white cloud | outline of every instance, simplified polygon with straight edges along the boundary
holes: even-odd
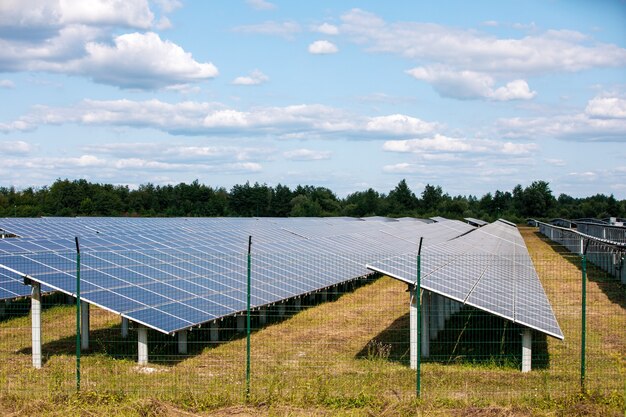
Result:
[[[504,86],[497,89],[491,93],[489,97],[493,99],[498,101],[521,100],[529,100],[535,97],[537,93],[535,91],[531,91],[526,81],[519,79],[521,80],[515,80],[508,83]]]
[[[320,25],[313,28],[314,31],[327,35],[338,35],[339,33],[339,28],[336,26],[328,23],[324,23]]]
[[[25,155],[31,153],[35,148],[33,145],[23,141],[6,141],[4,142],[0,142],[0,150],[3,154],[14,155]]]
[[[36,129],[39,125],[58,125],[74,123],[83,125],[118,126],[137,128],[151,128],[172,134],[197,135],[221,135],[225,133],[235,133],[239,135],[260,136],[270,134],[279,139],[303,139],[338,136],[348,139],[386,139],[396,137],[413,137],[431,134],[439,125],[406,115],[398,114],[383,116],[369,117],[347,112],[341,109],[317,104],[304,104],[279,107],[259,107],[243,110],[228,107],[219,103],[186,101],[175,103],[169,103],[158,100],[135,101],[125,99],[121,100],[85,100],[71,107],[54,108],[43,106],[35,107],[32,112],[8,123],[0,123],[0,132],[6,133]]]
[[[299,149],[288,151],[283,152],[283,156],[287,159],[292,160],[302,161],[319,160],[326,160],[331,158],[332,152],[328,151],[323,151],[313,150],[301,148]]]
[[[537,149],[537,145],[532,143],[515,143],[484,139],[467,139],[447,137],[443,135],[438,134],[431,138],[403,140],[396,140],[386,141],[383,146],[383,150],[392,152],[421,154],[437,152],[444,153],[467,153],[490,154],[515,155],[528,155]]]
[[[559,114],[548,117],[519,117],[497,120],[496,129],[501,136],[508,138],[552,138],[575,141],[622,142],[626,141],[626,119],[623,108],[624,102],[621,98],[599,96],[589,101],[583,113]]]
[[[255,69],[247,76],[241,76],[234,79],[232,83],[236,85],[258,85],[267,82],[270,78],[257,69]]]
[[[92,26],[117,26],[131,28],[148,29],[153,22],[154,16],[150,9],[147,0],[84,0],[79,2],[68,0],[49,1],[45,0],[3,0],[0,4],[0,27],[17,30],[13,35],[19,37],[23,36],[32,37],[40,36],[63,26],[74,24]],[[29,30],[40,33],[29,34],[23,33]]]
[[[218,75],[218,69],[211,63],[200,63],[194,60],[190,53],[186,52],[179,46],[169,41],[164,41],[155,33],[149,32],[144,34],[136,33],[121,35],[115,38],[114,45],[110,45],[92,42],[86,45],[88,56],[75,65],[74,71],[91,76],[97,82],[129,88],[156,89],[174,85],[209,79]]]
[[[269,2],[265,0],[246,0],[246,3],[251,7],[256,10],[271,10],[276,8],[275,4]]]
[[[330,42],[325,40],[319,40],[310,44],[308,48],[309,53],[314,54],[333,54],[338,52],[337,46]]]
[[[464,70],[494,74],[539,74],[565,71],[570,72],[591,68],[618,67],[626,64],[626,49],[613,44],[593,43],[583,34],[567,30],[561,31],[550,30],[540,34],[518,38],[509,38],[501,39],[478,31],[457,29],[436,24],[407,22],[388,23],[375,14],[354,9],[342,16],[341,32],[350,36],[355,42],[365,45],[368,51],[394,53],[410,58],[449,66],[458,71]]]
[[[589,101],[585,110],[585,113],[591,117],[596,118],[626,118],[626,99],[615,97],[596,97]]]
[[[10,80],[3,79],[1,80],[0,81],[0,88],[11,89],[15,87],[15,84]]]
[[[527,100],[531,99],[536,95],[536,91],[530,91],[529,87],[526,81],[522,80],[514,80],[499,88],[493,89],[495,82],[494,78],[486,74],[472,71],[456,71],[450,68],[442,66],[433,66],[429,67],[416,67],[406,72],[417,79],[425,81],[431,84],[441,96],[462,99],[485,99],[498,101],[521,100]]]
[[[435,123],[429,123],[419,119],[405,115],[399,114],[394,114],[394,115],[374,117],[369,120],[366,125],[366,130],[370,132],[386,132],[401,136],[408,135],[414,135],[419,136],[433,132],[437,126]]]
[[[268,21],[259,24],[238,26],[232,29],[233,31],[241,33],[272,35],[284,37],[288,39],[292,39],[296,33],[300,33],[301,29],[299,24],[293,21],[278,22],[272,21]]]
[[[398,164],[386,165],[383,168],[383,172],[387,173],[396,174],[413,174],[422,171],[424,167],[413,164],[407,163],[396,163]]]
[[[8,0],[0,3],[0,71],[35,71],[87,76],[98,82],[124,88],[147,89],[169,88],[215,77],[218,71],[212,63],[201,63],[194,60],[190,54],[177,45],[160,37],[153,32],[119,34],[121,29],[137,29],[144,31],[153,28],[164,29],[172,26],[166,14],[180,6],[180,2],[173,0],[161,0],[157,2],[162,11],[158,23],[147,0],[87,0],[78,2],[70,0],[58,0],[54,2],[42,0]]]

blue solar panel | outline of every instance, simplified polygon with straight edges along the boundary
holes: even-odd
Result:
[[[366,262],[413,250],[420,236],[428,236],[431,241],[446,241],[474,229],[465,223],[453,221],[431,224],[420,222],[390,222],[378,219],[363,221],[347,218],[313,219],[178,219],[77,218],[73,219],[18,219],[5,228],[0,220],[0,226],[26,238],[13,238],[0,241],[0,263],[71,295],[75,293],[76,253],[69,252],[74,246],[73,236],[61,233],[81,232],[81,296],[84,300],[166,333],[188,328],[221,317],[245,311],[246,306],[246,245],[248,236],[253,235],[252,277],[252,306],[256,308],[315,291],[371,273],[365,266]]]
[[[421,287],[449,298],[475,307],[563,340],[563,335],[547,297],[531,261],[523,240],[516,228],[502,222],[495,222],[449,241],[433,245],[426,244],[422,251],[421,262]],[[416,252],[370,263],[368,268],[411,284],[416,282],[417,271]]]

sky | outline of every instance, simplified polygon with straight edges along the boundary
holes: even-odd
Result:
[[[227,189],[247,181],[275,186],[304,184],[331,188],[340,197],[370,188],[387,193],[404,178],[418,196],[426,184],[439,185],[448,195],[481,195],[541,180],[549,182],[554,195],[589,196],[602,193],[626,200],[626,0],[439,1],[435,2],[215,0],[211,1],[147,0],[0,0],[0,186],[41,187],[64,178],[131,186],[198,182]]]

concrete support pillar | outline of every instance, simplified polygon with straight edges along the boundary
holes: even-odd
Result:
[[[409,294],[410,298],[410,366],[412,370],[417,368],[418,332],[418,321],[417,299],[415,296],[415,292],[413,288],[410,288]]]
[[[530,372],[531,370],[532,364],[531,360],[532,356],[532,330],[527,328],[522,331],[522,372]]]
[[[90,320],[90,306],[88,302],[81,301],[81,318],[80,316],[81,321],[80,325],[81,339],[81,350],[85,350],[89,349],[89,342]]]
[[[429,333],[430,311],[429,298],[429,294],[426,290],[422,292],[421,307],[422,313],[421,317],[422,321],[421,344],[421,353],[423,358],[428,358],[430,353],[429,346],[429,340],[430,342]]]
[[[181,354],[187,354],[188,352],[188,346],[187,342],[188,336],[188,331],[186,330],[182,330],[178,332],[178,353]]]
[[[219,341],[219,325],[217,321],[214,321],[209,324],[209,337],[210,341]]]
[[[138,337],[138,364],[143,366],[148,364],[148,329],[143,325],[139,325],[137,329]]]
[[[237,331],[238,333],[242,333],[246,332],[246,316],[242,315],[240,315],[236,317],[237,326]]]
[[[34,368],[39,369],[42,367],[42,349],[41,326],[41,284],[34,282],[32,283],[31,304],[32,341],[32,363]]]
[[[265,307],[261,307],[259,310],[259,321],[260,325],[265,325],[267,322],[267,308]]]
[[[128,318],[124,317],[122,317],[121,320],[121,335],[123,338],[127,338],[129,329],[129,322]]]
[[[580,245],[579,254],[582,255],[583,255],[584,249],[584,240],[581,236],[580,238]]]
[[[285,315],[285,308],[286,310],[285,304],[284,302],[280,302],[282,303],[278,304],[278,314],[280,318],[283,318]]]

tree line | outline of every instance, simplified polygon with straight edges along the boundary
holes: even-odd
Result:
[[[165,185],[144,184],[135,189],[124,186],[94,183],[81,179],[75,180],[59,179],[49,186],[17,190],[13,187],[0,187],[0,217],[75,216],[154,216],[178,217],[217,216],[297,217],[352,216],[423,217],[441,216],[453,219],[473,217],[491,221],[501,217],[516,222],[522,222],[527,218],[585,218],[626,217],[626,200],[617,201],[613,195],[598,194],[583,198],[575,198],[564,194],[554,197],[547,181],[535,181],[525,187],[518,185],[511,190],[490,192],[479,198],[475,196],[451,196],[439,186],[427,184],[419,194],[415,194],[403,179],[389,193],[381,193],[372,189],[357,191],[341,199],[329,188],[306,185],[293,188],[279,184],[274,187],[259,183],[235,185],[229,190],[222,187],[212,187],[195,181],[189,184]]]

